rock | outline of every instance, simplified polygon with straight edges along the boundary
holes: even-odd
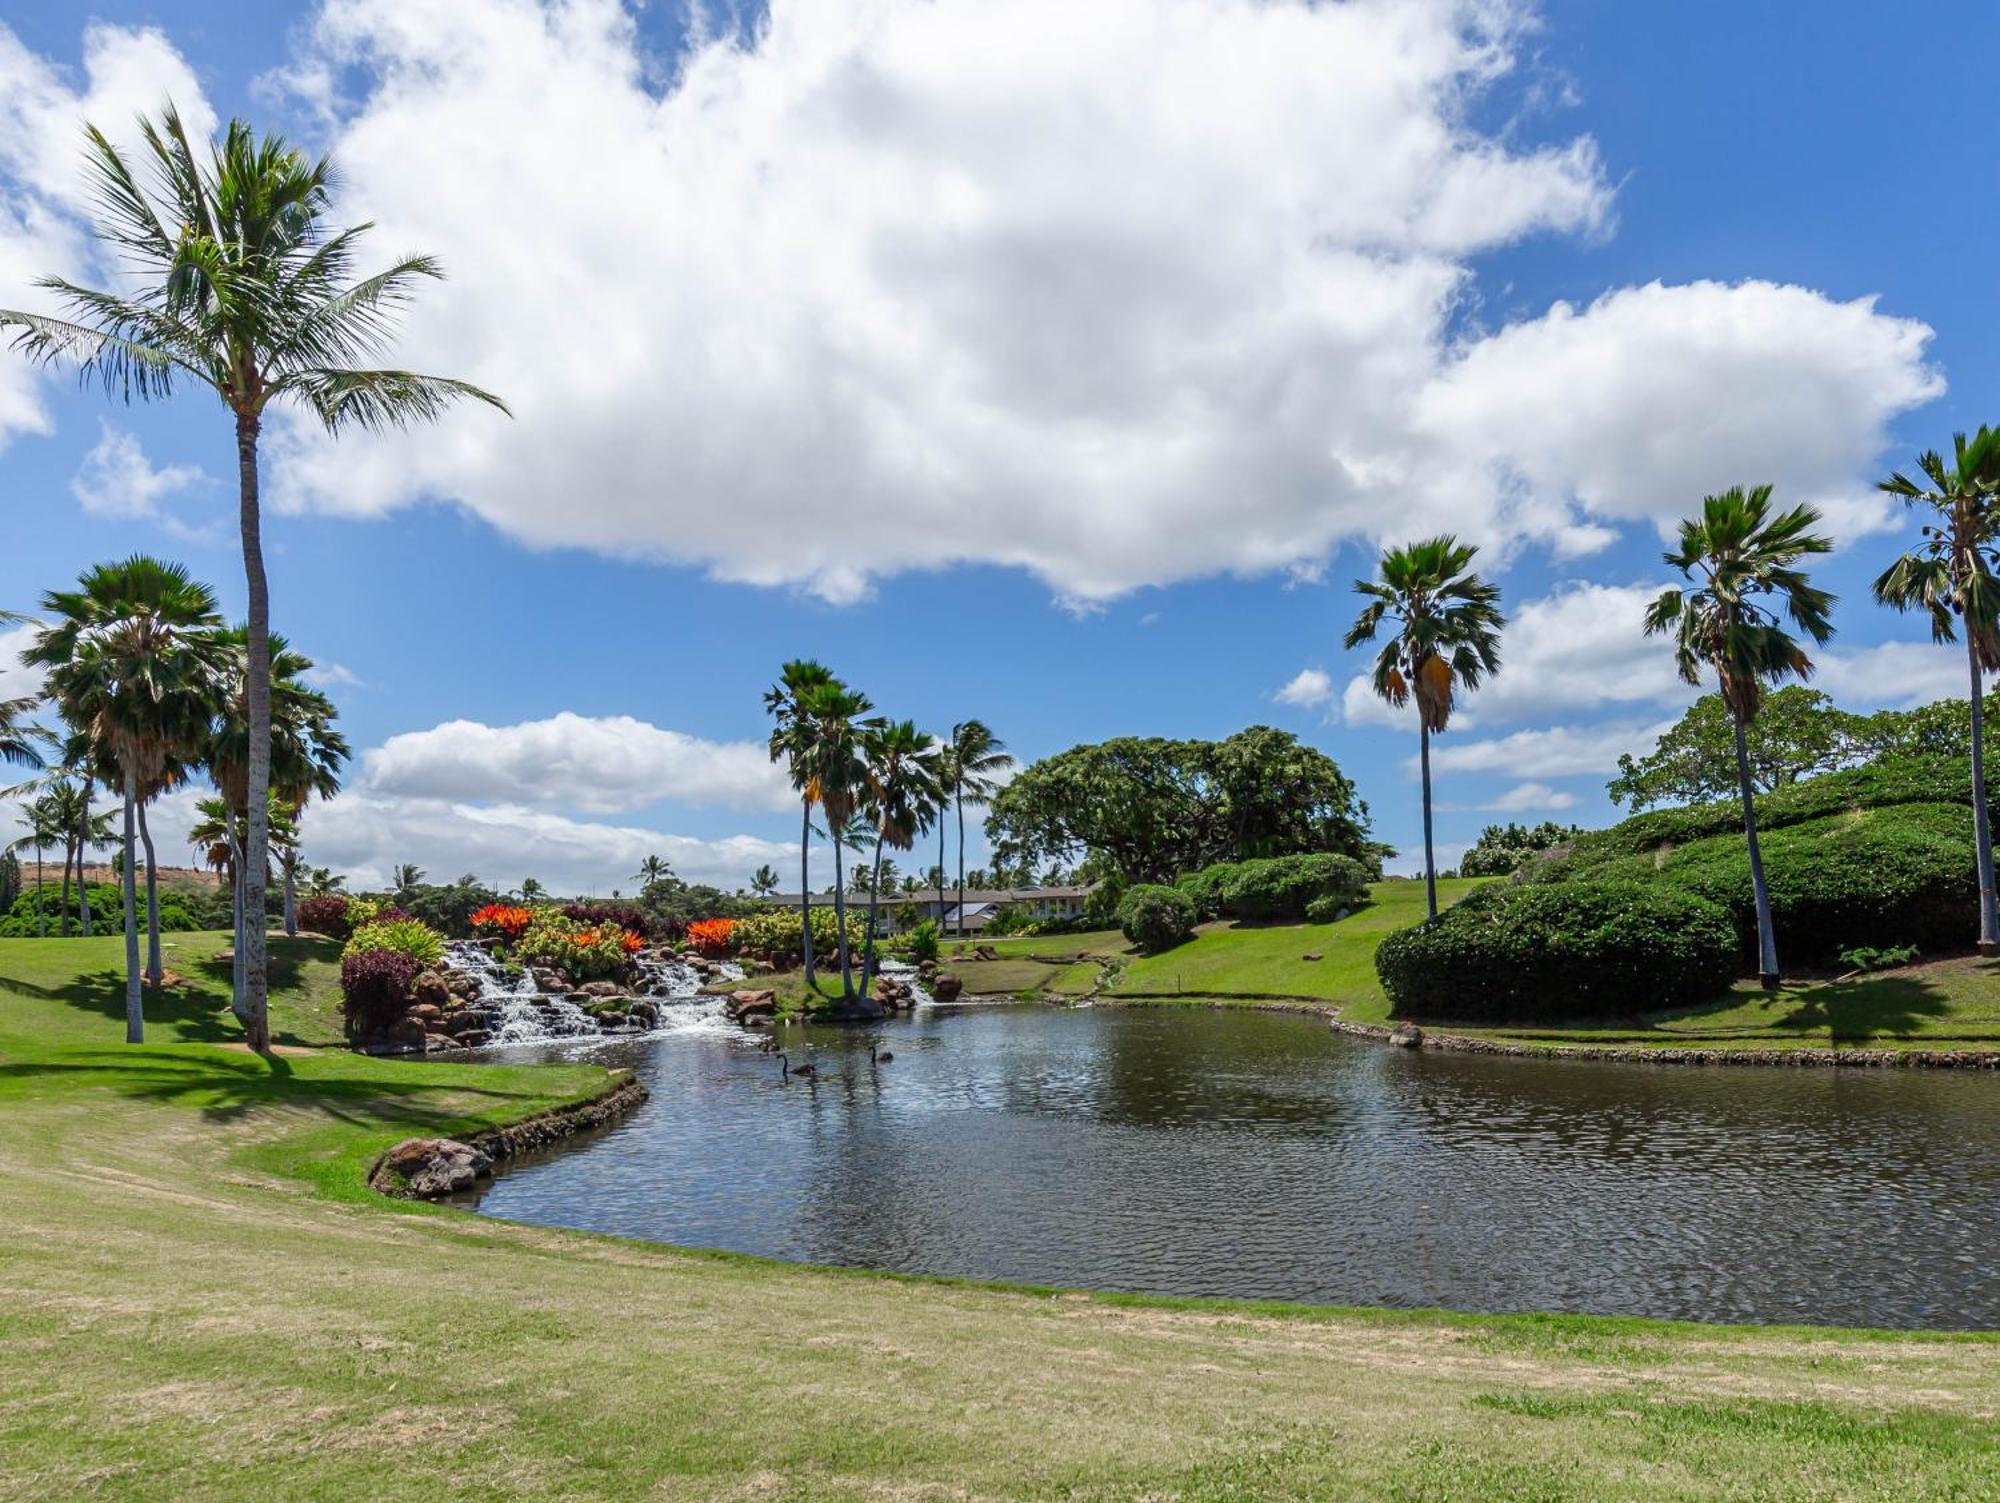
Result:
[[[371,1186],[382,1193],[428,1199],[466,1190],[491,1173],[492,1163],[486,1154],[464,1142],[448,1139],[408,1139],[396,1145],[380,1160],[370,1179]]]
[[[597,980],[585,983],[579,990],[581,995],[600,999],[627,996],[627,989],[618,983],[607,980]]]
[[[477,997],[479,993],[479,983],[474,977],[460,973],[453,973],[447,977],[447,988],[454,997],[467,1000]]]
[[[400,1047],[423,1048],[428,1034],[421,1021],[407,1017],[396,1020],[389,1028],[386,1036],[390,1044]]]
[[[732,1019],[739,1020],[752,1016],[772,1016],[775,1012],[775,991],[768,989],[756,990],[741,990],[731,993],[725,1005],[725,1013]]]
[[[443,1030],[455,1036],[477,1029],[483,1028],[484,1022],[482,1015],[469,1011],[457,1011],[445,1015],[442,1020]]]
[[[939,973],[930,988],[935,999],[942,1002],[954,1001],[962,994],[963,983],[957,976],[946,973]]]
[[[453,997],[446,978],[436,971],[427,969],[419,973],[412,985],[412,993],[419,1004],[428,1005],[441,1012],[443,1008],[451,1004]]]
[[[1423,1040],[1422,1030],[1416,1024],[1404,1023],[1397,1025],[1389,1035],[1388,1041],[1395,1046],[1408,1049],[1420,1048]]]
[[[483,1046],[490,1042],[492,1035],[487,1029],[479,1027],[456,1036],[459,1046],[465,1048],[475,1048]]]
[[[426,1034],[425,1045],[425,1053],[435,1053],[453,1050],[463,1047],[459,1040],[441,1031]]]
[[[443,1009],[438,1005],[427,1002],[419,1002],[408,1010],[407,1016],[426,1023],[441,1019],[444,1015]]]
[[[629,1010],[629,1016],[634,1020],[642,1023],[648,1027],[656,1026],[658,1019],[658,1007],[651,1002],[641,1001],[633,1004]]]
[[[568,991],[568,979],[559,971],[549,967],[534,966],[529,968],[539,988],[546,991]]]
[[[1309,952],[1302,955],[1302,960],[1309,962],[1313,962],[1323,960],[1324,956],[1322,952]]]

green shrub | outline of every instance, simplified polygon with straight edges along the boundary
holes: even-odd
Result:
[[[1398,1015],[1499,1022],[1553,1021],[1639,1013],[1693,1005],[1722,995],[1737,972],[1738,942],[1729,914],[1713,903],[1662,884],[1608,878],[1587,883],[1493,886],[1474,893],[1433,920],[1387,937],[1376,952],[1377,971]]]
[[[1885,948],[1862,946],[1841,951],[1838,960],[1848,971],[1869,972],[1893,968],[1908,964],[1919,958],[1920,953],[1915,946],[1897,946]]]
[[[630,932],[611,922],[594,923],[573,919],[553,908],[535,909],[533,919],[511,949],[515,957],[524,962],[560,969],[575,982],[619,976],[629,966],[632,949]]]
[[[343,954],[341,969],[343,1012],[349,1038],[372,1036],[387,1030],[405,1011],[412,984],[422,964],[411,954],[383,949],[366,949]]]
[[[1004,904],[996,907],[988,921],[980,931],[983,936],[995,938],[1030,934],[1039,932],[1029,912],[1024,905]]]
[[[1209,922],[1222,915],[1223,887],[1237,874],[1237,863],[1215,863],[1198,871],[1181,874],[1174,883],[1175,888],[1185,894],[1194,906],[1198,922]]]
[[[1317,897],[1332,897],[1346,907],[1360,902],[1367,893],[1368,871],[1358,860],[1340,854],[1321,853],[1251,860],[1237,863],[1219,886],[1222,913],[1245,920],[1304,920],[1308,905]]]
[[[924,919],[911,926],[904,937],[903,947],[912,962],[936,961],[939,954],[939,929],[935,920]]]
[[[442,935],[463,939],[471,936],[470,915],[498,899],[498,893],[474,881],[446,885],[422,885],[405,889],[396,896],[396,906],[411,917],[420,920]]]
[[[1184,942],[1191,937],[1196,921],[1195,906],[1188,896],[1176,888],[1153,884],[1138,884],[1127,889],[1119,904],[1117,914],[1119,926],[1124,935],[1143,952],[1154,953]]]
[[[433,966],[443,961],[444,941],[435,929],[419,919],[406,919],[370,922],[355,930],[343,948],[343,958],[371,950],[381,950],[410,956],[424,966]]]
[[[739,952],[761,958],[783,970],[801,964],[801,921],[797,910],[768,909],[737,920],[731,936]],[[810,913],[816,967],[832,959],[836,953],[837,923],[831,902],[815,903]],[[865,941],[865,914],[857,914],[850,907],[847,929],[850,949],[858,955]]]
[[[37,932],[37,912],[42,913],[45,933],[52,938],[62,933],[64,910],[60,883],[45,883],[38,897],[31,880],[0,924],[0,937],[13,938],[34,937]],[[161,932],[183,932],[208,927],[229,927],[229,911],[225,903],[221,924],[204,923],[205,916],[190,902],[191,894],[179,889],[162,887],[158,896]],[[123,933],[122,887],[112,883],[95,883],[88,888],[93,934]],[[66,912],[68,931],[72,937],[80,932],[77,889],[72,887]],[[147,926],[143,879],[138,889],[136,915],[142,930]]]
[[[1305,917],[1308,922],[1319,924],[1335,922],[1351,911],[1353,904],[1335,895],[1325,894],[1312,899],[1306,906]]]

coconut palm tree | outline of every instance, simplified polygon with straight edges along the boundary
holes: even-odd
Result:
[[[507,410],[497,397],[465,382],[370,366],[390,342],[396,315],[419,281],[443,275],[433,258],[411,255],[364,279],[353,276],[357,246],[368,225],[328,230],[332,164],[308,159],[275,134],[258,138],[247,123],[234,119],[219,140],[198,151],[171,105],[158,121],[140,120],[150,187],[99,129],[87,127],[89,180],[97,236],[118,250],[125,290],[93,290],[50,276],[37,283],[63,305],[66,317],[0,309],[0,327],[18,330],[14,344],[36,360],[74,364],[125,400],[165,398],[180,384],[204,385],[218,396],[233,418],[238,460],[240,529],[248,598],[248,720],[246,904],[261,915],[264,901],[271,722],[268,590],[261,541],[258,454],[262,417],[274,402],[302,405],[333,434],[350,427],[381,429],[432,421],[462,398]],[[264,925],[247,926],[244,963],[246,1026],[253,1049],[269,1045]]]
[[[1344,637],[1346,649],[1377,640],[1386,619],[1397,626],[1378,651],[1373,678],[1375,692],[1398,709],[1414,699],[1418,710],[1427,905],[1430,918],[1438,916],[1429,741],[1446,729],[1459,690],[1470,692],[1499,668],[1498,644],[1505,622],[1498,589],[1470,569],[1479,550],[1447,534],[1382,552],[1378,579],[1355,581],[1355,589],[1370,601]]]
[[[872,980],[879,906],[884,882],[884,846],[907,851],[936,817],[944,799],[939,780],[939,749],[936,739],[908,721],[875,724],[867,728],[862,739],[862,753],[866,768],[865,809],[875,828],[873,867],[869,889],[869,907],[863,966],[863,994]]]
[[[776,894],[779,886],[779,876],[769,864],[763,864],[753,873],[750,884],[752,894],[761,899],[768,900]]]
[[[641,892],[654,883],[672,879],[673,873],[670,863],[657,854],[649,854],[640,864],[634,879],[640,884]]]
[[[519,888],[519,894],[524,903],[534,903],[545,895],[544,885],[532,875],[523,879]]]
[[[836,933],[843,998],[851,1002],[854,996],[851,949],[847,933],[842,853],[845,842],[838,836],[865,807],[869,782],[863,739],[880,723],[869,716],[873,706],[866,696],[834,681],[808,689],[801,702],[798,736],[807,786],[824,813],[830,830],[834,835]]]
[[[1985,956],[2000,954],[2000,911],[1984,765],[1984,677],[2000,669],[2000,540],[2000,431],[1982,426],[1971,440],[1955,433],[1953,458],[1948,464],[1935,450],[1922,453],[1917,464],[1926,485],[1897,472],[1878,489],[1929,510],[1935,519],[1922,524],[1922,543],[1896,559],[1872,586],[1876,601],[1903,612],[1920,608],[1929,614],[1934,641],[1953,642],[1962,621],[1969,665],[1972,789],[1980,905],[1978,949]]]
[[[998,785],[998,776],[1016,762],[1004,745],[982,721],[971,719],[954,726],[942,760],[940,782],[941,797],[948,798],[955,810],[958,841],[958,934],[964,936],[963,911],[967,884],[965,861],[965,806],[969,803],[979,807],[989,803]],[[940,856],[942,865],[943,849],[941,831]]]
[[[161,784],[180,749],[194,741],[213,716],[230,659],[213,593],[179,566],[139,555],[85,571],[76,590],[49,592],[42,603],[52,622],[38,631],[23,660],[48,669],[46,692],[72,726],[88,738],[96,755],[112,773],[123,804],[122,899],[127,967],[127,1043],[143,1043],[144,1031],[136,892],[136,807],[140,797]]]
[[[811,692],[837,683],[829,669],[815,660],[799,659],[782,665],[780,682],[765,693],[763,705],[776,722],[768,743],[772,762],[785,761],[792,784],[799,791],[802,805],[801,878],[802,969],[807,986],[814,986],[814,958],[811,929],[809,864],[813,809],[818,801],[818,789],[809,770],[810,738],[803,710],[804,700]]]
[[[31,848],[34,852],[37,932],[37,938],[46,937],[46,912],[44,900],[44,856],[47,848],[63,840],[64,832],[58,821],[58,816],[50,800],[45,796],[25,804],[19,812],[27,830],[6,848],[12,853]]]
[[[1667,589],[1650,605],[1644,621],[1647,635],[1674,634],[1677,670],[1684,681],[1699,687],[1704,671],[1714,671],[1732,723],[1757,922],[1760,978],[1766,989],[1779,985],[1780,971],[1758,836],[1746,730],[1759,711],[1766,686],[1789,676],[1809,679],[1814,665],[1783,623],[1787,620],[1817,645],[1830,640],[1832,595],[1813,586],[1796,564],[1803,558],[1832,551],[1832,541],[1812,530],[1822,520],[1817,510],[1803,505],[1773,515],[1769,484],[1746,491],[1741,486],[1704,498],[1701,516],[1682,522],[1678,546],[1662,556],[1696,587]]]
[[[46,765],[45,752],[54,746],[56,738],[44,728],[27,720],[41,701],[40,694],[0,700],[0,763],[9,763],[39,770]]]
[[[414,863],[402,863],[393,868],[391,886],[395,892],[400,893],[416,887],[422,883],[426,874],[424,869]]]

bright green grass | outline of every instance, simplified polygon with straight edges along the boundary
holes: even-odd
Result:
[[[2000,1443],[2000,1343],[1992,1339],[1680,1326],[1621,1320],[1327,1311],[1071,1295],[798,1268],[503,1223],[376,1199],[361,1184],[372,1154],[411,1131],[470,1131],[596,1090],[606,1077],[591,1067],[501,1067],[375,1060],[328,1049],[262,1058],[215,1045],[219,995],[155,1000],[148,1046],[125,1046],[105,989],[118,941],[77,942],[67,977],[49,944],[0,943],[0,1499],[347,1500],[886,1498],[1477,1500],[1974,1499],[1987,1492]],[[297,1032],[321,1015],[319,956],[304,959],[273,1010]]]

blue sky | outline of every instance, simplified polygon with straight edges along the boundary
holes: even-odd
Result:
[[[335,154],[349,172],[341,218],[379,218],[374,255],[435,248],[453,275],[410,320],[403,357],[495,386],[518,418],[468,413],[407,442],[323,441],[275,424],[266,469],[275,622],[325,666],[361,763],[352,794],[307,818],[308,855],[368,877],[394,861],[609,891],[656,845],[691,873],[734,884],[796,829],[747,747],[765,733],[758,695],[787,656],[818,655],[892,712],[938,729],[978,714],[1026,758],[1117,733],[1217,736],[1259,721],[1297,730],[1358,779],[1382,836],[1415,854],[1414,733],[1360,703],[1339,639],[1377,539],[1449,527],[1482,540],[1520,627],[1501,677],[1444,738],[1438,787],[1446,857],[1494,818],[1606,820],[1609,764],[1680,708],[1660,647],[1636,639],[1636,602],[1661,579],[1657,522],[1708,488],[1767,479],[1828,508],[1844,544],[1825,572],[1844,602],[1824,684],[1857,708],[1959,691],[1956,665],[1865,599],[1867,582],[1910,530],[1869,500],[1868,482],[1991,412],[1995,124],[1970,93],[1914,92],[1941,60],[2000,41],[1990,6],[1550,2],[1536,7],[1399,0],[1317,9],[1216,0],[1105,0],[1088,21],[1053,3],[780,7],[767,32],[602,1],[448,0],[413,16],[383,0],[285,4],[13,4],[2,25],[0,140],[0,305],[43,306],[23,277],[52,263],[90,274],[62,164],[83,114],[114,124],[171,91],[190,112],[242,113]],[[128,409],[0,355],[0,496],[17,522],[0,573],[0,604],[20,609],[91,562],[139,548],[181,558],[238,607],[229,426],[199,395]]]

